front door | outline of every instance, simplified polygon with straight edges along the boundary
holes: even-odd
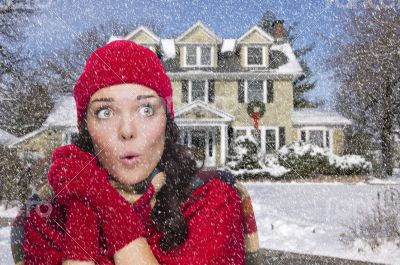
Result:
[[[182,131],[181,139],[183,144],[186,144],[193,149],[194,157],[199,167],[202,165],[204,160],[204,167],[214,167],[216,163],[215,162],[215,134],[213,131],[205,129],[193,129],[195,130]]]

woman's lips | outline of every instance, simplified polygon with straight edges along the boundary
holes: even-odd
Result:
[[[120,159],[122,163],[126,166],[131,167],[135,165],[139,162],[139,156],[135,156],[137,157],[127,157]]]

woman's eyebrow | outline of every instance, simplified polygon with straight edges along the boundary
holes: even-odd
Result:
[[[89,103],[91,104],[95,102],[112,102],[115,100],[112,98],[98,98],[93,100]],[[137,100],[141,100],[149,98],[157,98],[153,95],[138,95],[137,98]]]

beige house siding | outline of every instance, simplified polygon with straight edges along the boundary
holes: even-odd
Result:
[[[197,28],[193,30],[185,36],[179,41],[183,42],[200,43],[217,43],[217,42],[214,37],[209,35],[202,27],[197,27]]]
[[[61,144],[62,140],[62,130],[50,130],[50,129],[42,132],[37,135],[18,144],[17,143],[16,150],[23,152],[30,151],[35,152],[39,152],[43,153],[46,157],[50,157],[53,150]]]
[[[182,102],[182,85],[181,81],[172,81],[173,97],[174,111],[178,110],[183,105]]]
[[[343,130],[339,128],[334,128],[333,131],[332,135],[333,143],[333,153],[338,155],[342,155],[343,154],[344,136]]]
[[[131,38],[129,39],[131,40],[140,43],[155,43],[155,40],[150,36],[146,33],[142,31],[140,31]]]
[[[262,36],[259,32],[255,31],[254,31],[253,32],[249,34],[244,38],[241,41],[241,43],[246,43],[250,44],[255,43],[261,44],[259,43],[268,44],[271,42],[267,40],[266,40],[264,36]]]

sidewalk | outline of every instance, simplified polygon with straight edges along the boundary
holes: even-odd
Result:
[[[359,261],[336,258],[303,254],[282,251],[262,249],[263,259],[263,265],[384,265],[381,263],[372,263]]]

